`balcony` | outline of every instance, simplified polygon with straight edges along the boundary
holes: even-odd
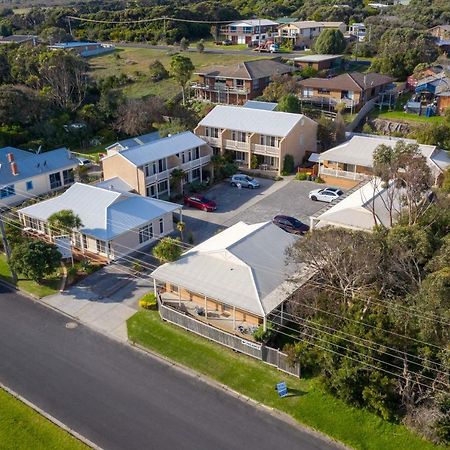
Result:
[[[343,178],[353,180],[357,180],[361,181],[370,179],[372,177],[369,175],[355,172],[351,172],[338,169],[326,168],[322,166],[320,166],[319,171],[319,175],[332,176],[332,177]]]
[[[212,137],[210,136],[206,136],[202,135],[201,138],[202,139],[209,144],[213,145],[214,146],[221,146],[221,138]]]
[[[253,147],[253,152],[254,154],[272,156],[279,156],[280,152],[279,148],[277,147],[259,144],[254,144]]]
[[[225,149],[230,150],[243,151],[247,151],[247,153],[250,149],[250,145],[248,142],[244,142],[226,139],[224,143]]]
[[[211,159],[211,155],[206,155],[199,158],[182,164],[181,167],[184,170],[189,170],[195,168],[200,167],[209,163]]]
[[[167,170],[145,177],[145,180],[146,184],[154,183],[155,182],[166,179],[169,177],[169,170]]]
[[[222,84],[215,84],[213,85],[196,82],[191,83],[191,88],[197,90],[210,92],[214,92],[228,94],[226,93],[233,94],[245,95],[250,93],[250,90],[244,87],[231,86],[227,86]]]

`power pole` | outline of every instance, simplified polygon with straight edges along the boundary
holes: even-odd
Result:
[[[5,251],[7,262],[10,268],[11,274],[14,285],[17,281],[17,275],[10,263],[11,252],[7,238],[4,224],[3,220],[3,216],[1,212],[0,213],[0,230],[2,237],[3,246]]]

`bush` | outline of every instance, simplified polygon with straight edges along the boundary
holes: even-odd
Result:
[[[284,162],[283,166],[282,175],[289,175],[293,173],[294,171],[294,159],[292,155],[288,154],[286,154],[284,158]]]
[[[257,169],[258,167],[258,157],[256,155],[252,155],[251,158],[251,169]]]
[[[139,305],[141,308],[148,309],[155,309],[157,304],[157,300],[155,294],[153,293],[146,293],[139,301]]]
[[[296,180],[303,181],[307,180],[308,176],[308,174],[304,172],[298,172],[295,177]]]
[[[169,78],[169,74],[162,63],[158,60],[155,60],[155,61],[151,63],[149,67],[150,71],[150,76],[151,80],[157,82],[161,80]]]
[[[191,193],[198,193],[208,188],[207,183],[203,181],[201,182],[197,180],[190,183],[189,182],[188,188]]]
[[[253,332],[253,336],[256,341],[259,342],[267,342],[271,337],[273,333],[272,324],[268,323],[265,331],[264,332],[263,325],[261,325]]]

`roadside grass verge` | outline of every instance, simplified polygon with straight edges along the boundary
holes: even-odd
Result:
[[[61,278],[59,272],[46,279],[40,284],[32,280],[26,279],[19,275],[17,284],[17,287],[39,298],[54,294],[58,291],[60,280]],[[11,273],[6,258],[5,254],[0,254],[0,279],[2,279],[9,283],[14,284]]]
[[[404,426],[387,422],[368,411],[352,407],[324,392],[317,379],[295,379],[259,361],[235,352],[161,320],[157,311],[139,311],[127,321],[129,340],[205,375],[229,387],[234,390],[266,405],[287,413],[300,422],[356,449],[367,450],[428,450],[440,448],[423,440],[411,432]],[[275,390],[275,383],[285,380],[292,395],[284,399],[279,398]]]
[[[69,434],[52,423],[31,408],[12,396],[4,390],[0,388],[0,449],[7,449],[59,450],[86,450],[89,448]]]

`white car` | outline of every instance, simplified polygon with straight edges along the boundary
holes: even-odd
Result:
[[[325,188],[321,189],[318,189],[314,190],[309,193],[309,198],[314,201],[318,201],[327,202],[329,203],[337,199],[342,195],[343,195],[343,191],[337,188]]]

